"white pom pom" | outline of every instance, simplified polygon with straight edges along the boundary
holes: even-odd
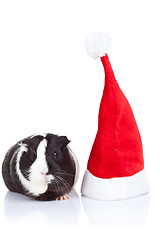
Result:
[[[105,55],[108,51],[111,45],[111,40],[109,36],[107,34],[99,32],[94,32],[96,33],[92,33],[88,34],[87,38],[86,39],[85,44],[88,55],[92,57],[94,59],[105,56]]]

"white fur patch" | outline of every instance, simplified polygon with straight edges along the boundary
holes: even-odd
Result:
[[[47,140],[45,139],[41,141],[37,149],[37,157],[35,161],[31,166],[29,170],[29,180],[26,179],[21,172],[20,169],[19,164],[20,166],[20,160],[22,155],[24,151],[28,151],[27,145],[23,144],[20,145],[20,148],[17,157],[16,170],[22,185],[27,191],[31,193],[35,196],[39,196],[38,195],[43,193],[47,191],[48,185],[54,178],[54,176],[50,174],[51,175],[46,175],[46,174],[48,171],[48,166],[46,161],[46,157],[45,153],[47,144]]]
[[[48,165],[47,165],[45,153],[46,149],[47,143],[46,139],[45,139],[41,141],[37,149],[37,158],[33,164],[31,166],[29,170],[30,174],[29,175],[29,179],[31,183],[31,186],[29,190],[31,192],[35,195],[43,193],[47,190],[48,186],[47,181],[46,183],[45,175],[48,171]]]
[[[29,185],[29,181],[24,177],[20,170],[20,160],[23,153],[23,152],[27,152],[28,150],[27,145],[25,144],[20,143],[19,145],[20,147],[18,150],[18,152],[16,162],[16,172],[18,176],[21,183],[26,190],[28,190]]]

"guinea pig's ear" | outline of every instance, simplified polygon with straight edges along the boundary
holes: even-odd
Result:
[[[68,140],[68,138],[66,136],[60,136],[59,139],[60,145],[62,146],[66,146],[72,141]]]

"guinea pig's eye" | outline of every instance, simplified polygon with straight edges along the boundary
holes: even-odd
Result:
[[[54,152],[53,157],[54,159],[58,157],[58,156],[57,152]]]

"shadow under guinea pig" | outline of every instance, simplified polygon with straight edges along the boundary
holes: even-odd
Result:
[[[45,202],[35,201],[33,199],[27,198],[23,195],[11,192],[7,192],[6,197],[5,195],[3,206],[4,214],[9,222],[16,225],[18,224],[29,225],[46,225],[51,224],[52,226],[56,225],[57,226],[67,225],[68,226],[76,226],[78,219],[80,211],[80,200],[78,195],[74,189],[70,192],[68,200],[58,201],[49,201]]]

